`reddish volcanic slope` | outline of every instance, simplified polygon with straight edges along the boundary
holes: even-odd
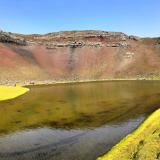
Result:
[[[44,81],[66,81],[91,80],[121,78],[134,78],[159,77],[160,71],[160,44],[159,38],[146,38],[142,39],[134,36],[128,36],[122,33],[118,32],[92,31],[70,31],[51,33],[44,35],[23,35],[12,33],[2,32],[1,30],[0,35],[0,83],[19,82]]]

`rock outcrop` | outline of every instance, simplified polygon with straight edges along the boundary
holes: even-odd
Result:
[[[2,31],[0,31],[0,42],[5,43],[9,43],[21,45],[26,45],[26,43],[25,39],[21,37],[16,35],[16,34],[4,32]]]
[[[42,45],[46,45],[46,47],[50,49],[52,48],[65,47],[69,47],[73,48],[76,47],[91,46],[100,47],[104,46],[109,47],[120,47],[127,46],[128,44],[127,40],[130,38],[126,35],[120,32],[115,32],[95,31],[69,31],[61,32],[51,33],[44,35],[27,35],[29,36],[24,35],[20,35],[12,33],[9,33],[1,31],[0,34],[0,42],[7,43],[13,43],[23,45],[33,45],[37,44]]]

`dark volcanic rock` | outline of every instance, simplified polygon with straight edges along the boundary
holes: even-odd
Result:
[[[101,42],[82,42],[84,41],[79,42],[73,41],[74,42],[62,43],[52,43],[46,44],[46,48],[49,49],[54,49],[64,47],[76,48],[86,46],[101,47],[103,46]]]
[[[26,45],[26,42],[24,38],[17,37],[17,36],[12,33],[8,33],[6,32],[0,31],[0,42],[5,43],[11,43],[21,45]]]

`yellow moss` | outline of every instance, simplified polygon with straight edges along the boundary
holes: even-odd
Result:
[[[5,100],[12,99],[17,97],[27,92],[28,90],[29,92],[29,89],[24,87],[16,86],[15,87],[11,86],[0,86],[0,101]]]
[[[160,109],[159,109],[156,111],[150,116],[141,124],[139,128],[132,133],[127,136],[121,141],[116,145],[105,155],[97,159],[100,160],[126,160],[133,159],[150,160],[159,159],[160,157]]]

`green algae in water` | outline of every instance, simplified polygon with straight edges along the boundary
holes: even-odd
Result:
[[[0,160],[10,159],[14,160],[21,159],[27,160],[29,159],[33,160],[37,159],[47,160],[51,159],[56,160],[64,159],[68,160],[85,160],[83,159],[92,160],[102,155],[126,135],[135,129],[144,119],[148,115],[160,106],[160,83],[155,81],[131,81],[117,82],[90,83],[80,84],[71,84],[51,86],[38,86],[30,87],[30,92],[15,99],[6,101],[0,102],[0,115],[1,119],[0,124]]]
[[[0,115],[1,119],[0,124],[0,134],[8,133],[29,128],[34,128],[47,126],[48,127],[70,129],[76,129],[95,128],[106,124],[107,123],[118,123],[126,120],[129,118],[134,118],[141,114],[146,114],[150,113],[155,110],[159,106],[160,102],[160,83],[155,81],[151,81],[147,82],[143,81],[134,81],[130,82],[128,81],[124,82],[107,82],[95,83],[75,84],[71,84],[52,86],[38,86],[30,87],[30,92],[16,99],[3,102],[0,102]]]

